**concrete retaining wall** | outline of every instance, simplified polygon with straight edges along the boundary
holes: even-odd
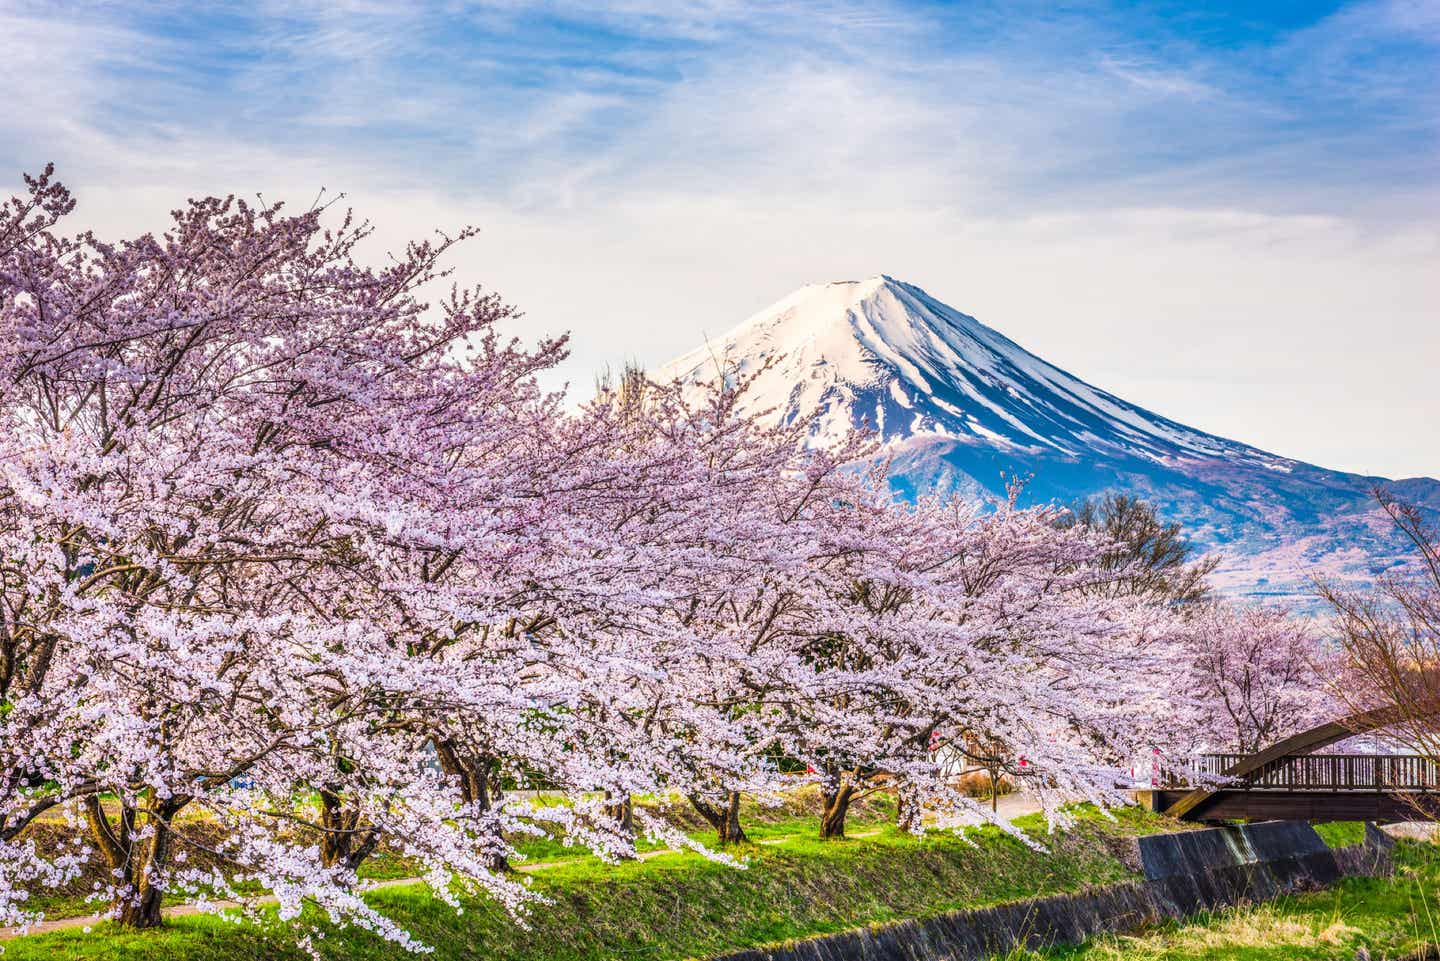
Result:
[[[992,906],[802,941],[783,946],[727,954],[714,961],[978,961],[1023,945],[1032,949],[1058,943],[1076,943],[1102,933],[1127,931],[1204,911],[1323,887],[1346,875],[1385,875],[1393,870],[1391,839],[1367,826],[1367,842],[1347,848],[1329,850],[1310,825],[1296,821],[1255,824],[1136,838],[1138,860],[1146,879],[1100,887],[1088,891]]]

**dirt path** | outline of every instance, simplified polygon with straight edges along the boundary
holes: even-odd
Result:
[[[1023,793],[1015,793],[1001,796],[997,802],[997,814],[1005,820],[1012,821],[1017,817],[1040,812],[1042,808],[1039,802],[1031,795]]]

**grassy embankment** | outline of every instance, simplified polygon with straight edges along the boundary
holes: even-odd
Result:
[[[1061,947],[1042,952],[1018,952],[1006,961],[1292,961],[1369,957],[1375,960],[1412,958],[1440,943],[1440,845],[1403,840],[1396,847],[1397,873],[1393,879],[1349,878],[1327,890],[1201,916],[1187,922],[1170,924],[1133,936],[1106,936],[1079,947]],[[1331,845],[1360,840],[1360,825],[1322,826],[1321,833]]]
[[[532,851],[532,856],[555,861],[532,875],[535,887],[553,901],[532,910],[529,931],[513,923],[497,905],[483,900],[469,902],[460,916],[417,885],[376,890],[367,897],[431,946],[437,959],[568,961],[621,958],[651,961],[697,957],[739,947],[827,933],[864,925],[1068,890],[1133,877],[1117,838],[1175,827],[1153,815],[1126,810],[1115,823],[1087,815],[1071,833],[1047,839],[1053,853],[1041,855],[993,828],[971,829],[971,843],[945,834],[919,840],[894,830],[885,804],[869,809],[850,826],[850,840],[820,842],[816,817],[794,813],[762,822],[760,812],[750,812],[749,867],[741,872],[689,854],[664,854],[639,862],[610,867],[570,849]],[[304,958],[287,931],[205,917],[183,917],[157,932],[123,932],[109,924],[6,941],[6,961],[139,961],[249,961],[256,958]],[[406,956],[361,930],[335,930],[318,919],[317,949],[326,958],[368,961]],[[1042,821],[1034,815],[1018,822],[1038,837],[1045,835]]]

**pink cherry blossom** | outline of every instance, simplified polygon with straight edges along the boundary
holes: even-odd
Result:
[[[544,902],[509,868],[517,839],[548,831],[612,860],[633,856],[638,833],[743,867],[624,799],[640,793],[725,810],[742,791],[767,799],[808,780],[820,783],[830,833],[842,832],[846,804],[863,791],[897,788],[916,831],[988,816],[953,788],[951,759],[982,751],[1016,771],[1058,822],[1066,799],[1124,803],[1124,769],[1138,749],[1184,750],[1167,718],[1189,703],[1187,630],[1170,610],[1102,588],[1124,574],[1101,563],[1106,545],[1049,509],[893,497],[872,440],[860,432],[820,449],[804,419],[777,426],[739,411],[750,379],[730,373],[700,391],[630,373],[575,410],[540,389],[535,376],[562,359],[563,338],[526,346],[496,332],[518,316],[493,293],[452,288],[432,303],[423,298],[447,277],[440,261],[469,231],[413,244],[381,270],[355,259],[369,229],[348,216],[212,197],[188,203],[164,233],[115,243],[58,230],[73,202],[47,171],[0,211],[0,838],[0,924],[33,921],[28,896],[72,879],[88,857],[110,873],[99,895],[129,925],[157,924],[162,894],[238,901],[253,916],[257,886],[304,935],[303,903],[415,951],[425,947],[360,897],[356,868],[382,844],[414,861],[439,899],[490,895],[522,918]],[[39,817],[59,819],[77,843],[42,851],[24,832]],[[556,803],[534,804],[514,794],[514,785],[560,792]]]

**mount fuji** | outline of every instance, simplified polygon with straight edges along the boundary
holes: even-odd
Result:
[[[892,485],[904,496],[923,491],[969,497],[1000,496],[1010,478],[1030,478],[1023,491],[1026,501],[1070,503],[1109,491],[1131,492],[1154,503],[1165,518],[1181,522],[1196,545],[1222,557],[1215,581],[1227,593],[1305,597],[1315,575],[1362,581],[1415,561],[1371,496],[1377,484],[1440,514],[1440,481],[1425,477],[1398,481],[1327,470],[1183,425],[1099,389],[1030,353],[995,330],[933,298],[920,288],[882,275],[866,280],[807,285],[761,311],[727,334],[656,371],[657,379],[699,386],[722,373],[756,376],[745,402],[749,409],[785,420],[814,416],[812,443],[821,444],[857,425],[877,430],[893,463]]]

